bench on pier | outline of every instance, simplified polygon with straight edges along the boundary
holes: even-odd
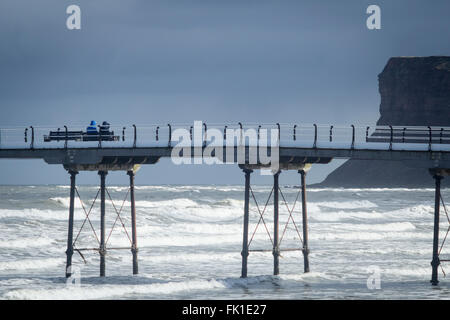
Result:
[[[44,135],[44,142],[57,141],[69,141],[67,140],[78,141],[119,141],[119,136],[114,136],[114,131],[95,133],[94,134],[81,131],[50,131],[49,135]]]
[[[63,141],[67,140],[82,141],[83,139],[83,131],[50,131],[49,135],[44,135],[44,140],[45,142],[54,141]]]
[[[374,132],[370,136],[366,136],[366,142],[377,142],[400,143],[414,143],[437,144],[450,144],[450,130],[442,128],[434,128],[430,127],[426,128],[408,128],[391,127],[389,128],[376,128]]]

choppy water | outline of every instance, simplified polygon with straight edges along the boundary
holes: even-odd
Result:
[[[130,250],[109,251],[106,262],[106,278],[98,278],[99,258],[96,252],[85,252],[86,265],[77,253],[74,254],[74,266],[80,275],[80,285],[67,285],[64,277],[69,195],[68,186],[0,186],[0,299],[271,299],[340,299],[351,298],[446,299],[450,297],[450,281],[440,273],[441,284],[437,287],[430,286],[434,190],[427,189],[309,189],[308,194],[311,272],[303,275],[303,259],[300,251],[283,252],[280,261],[280,276],[272,276],[273,260],[271,252],[252,252],[249,257],[248,279],[240,279],[242,238],[243,186],[136,186],[137,225],[139,252],[139,276],[132,276]],[[281,242],[281,248],[301,247],[295,227],[290,223]],[[251,249],[271,249],[271,243],[262,224],[252,241]],[[129,242],[118,221],[108,243],[109,247],[128,246]],[[77,247],[96,247],[97,241],[87,223],[77,242]],[[380,269],[381,290],[367,289],[368,269],[371,265]],[[87,210],[99,188],[92,186],[80,186],[79,190]],[[117,208],[121,206],[128,187],[117,186],[108,188]],[[258,186],[254,190],[261,210],[272,187]],[[81,202],[77,202],[75,216],[75,237],[84,218]],[[99,235],[99,206],[97,201],[90,216],[94,227]],[[107,236],[116,217],[113,206],[107,204]],[[298,189],[283,187],[282,192],[292,207]],[[286,207],[280,202],[280,234],[282,234],[288,217]],[[259,218],[256,208],[253,204],[251,214],[250,237]],[[272,234],[272,208],[270,204],[264,216],[268,228]],[[129,209],[126,202],[121,216],[130,233]],[[297,203],[294,218],[301,230],[301,205]],[[441,240],[449,226],[443,213],[441,220]],[[450,199],[450,189],[442,191],[444,199]],[[440,255],[450,257],[445,246]],[[450,270],[449,265],[443,264],[444,271]]]

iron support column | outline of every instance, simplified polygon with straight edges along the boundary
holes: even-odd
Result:
[[[442,176],[436,174],[432,177],[435,179],[435,200],[434,221],[433,244],[433,255],[431,263],[432,269],[432,277],[431,281],[432,285],[436,285],[439,283],[438,278],[438,267],[440,264],[438,249],[439,243],[439,225],[440,203],[440,189]]]
[[[73,245],[73,231],[74,209],[74,200],[75,196],[76,178],[76,174],[79,172],[73,171],[69,171],[71,184],[70,189],[70,203],[69,210],[68,233],[67,245],[66,256],[66,278],[70,277],[72,273],[72,267]]]
[[[137,245],[136,219],[135,203],[134,188],[134,179],[135,173],[131,170],[126,173],[129,175],[130,179],[130,190],[131,212],[131,216],[132,238],[132,245],[131,250],[133,257],[133,274],[138,274],[138,267],[137,254],[138,250]]]
[[[99,252],[100,256],[100,277],[104,277],[105,275],[105,258],[106,254],[105,239],[105,193],[106,189],[105,184],[105,180],[107,173],[106,171],[99,171],[98,173],[100,176],[101,180],[101,184],[100,188],[101,188],[100,194],[101,196],[101,213],[100,226],[101,230],[100,243],[100,248]]]
[[[249,210],[250,186],[250,175],[253,171],[249,169],[242,169],[245,174],[245,188],[244,211],[243,235],[243,246],[241,254],[242,258],[242,263],[241,278],[247,278],[247,262],[249,253],[248,248],[248,244]]]
[[[309,268],[309,259],[308,236],[308,224],[307,213],[306,190],[306,171],[302,170],[298,170],[301,175],[302,200],[302,215],[303,237],[303,246],[302,251],[304,258],[304,272],[306,273],[310,271]]]
[[[274,269],[273,274],[278,276],[279,272],[279,257],[280,253],[279,246],[279,177],[280,171],[278,171],[278,172],[274,174],[274,232],[273,247],[274,265]]]

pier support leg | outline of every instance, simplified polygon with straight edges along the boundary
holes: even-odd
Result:
[[[135,173],[131,170],[126,173],[129,175],[130,179],[130,190],[131,212],[131,216],[132,238],[132,245],[131,250],[133,258],[133,273],[134,275],[138,274],[138,266],[137,255],[138,251],[137,244],[136,219],[135,203],[134,188],[134,179]]]
[[[98,174],[100,175],[101,183],[100,189],[101,203],[101,212],[100,227],[101,231],[100,242],[100,248],[99,252],[100,256],[100,277],[104,277],[105,275],[105,257],[106,255],[105,238],[105,192],[106,190],[105,181],[107,173],[106,171],[99,171]]]
[[[248,244],[249,210],[250,186],[250,175],[253,171],[249,169],[242,169],[245,174],[245,188],[244,211],[243,234],[243,246],[241,254],[242,258],[242,263],[241,278],[247,278],[247,262],[249,253],[248,248]]]
[[[69,210],[68,233],[67,245],[66,256],[66,278],[70,277],[72,273],[72,267],[73,245],[73,231],[74,209],[74,203],[75,193],[76,181],[75,177],[78,172],[74,171],[69,171],[71,184],[70,189],[70,201]]]
[[[309,258],[308,235],[308,224],[307,213],[306,190],[306,171],[302,170],[298,170],[301,176],[302,199],[302,215],[303,237],[303,246],[302,251],[304,258],[304,272],[306,273],[310,271],[309,266]]]
[[[279,272],[279,258],[280,254],[279,245],[279,177],[280,171],[278,171],[278,172],[274,174],[274,232],[273,247],[274,265],[274,269],[273,274],[278,276]]]
[[[431,263],[432,269],[432,277],[431,281],[430,281],[432,285],[436,285],[439,283],[438,278],[438,268],[440,264],[439,256],[438,252],[439,240],[439,225],[440,203],[440,188],[441,184],[442,176],[436,174],[432,177],[435,179],[435,200],[434,221],[433,244],[433,255]]]

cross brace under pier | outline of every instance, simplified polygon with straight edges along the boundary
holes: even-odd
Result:
[[[87,250],[99,251],[100,259],[100,276],[103,277],[106,275],[106,258],[107,250],[124,249],[131,249],[132,255],[133,274],[138,274],[138,264],[137,255],[138,251],[137,244],[136,219],[134,188],[134,179],[137,168],[132,166],[126,171],[129,178],[130,186],[121,208],[118,211],[106,187],[106,178],[108,171],[103,169],[98,171],[100,178],[100,189],[88,212],[84,207],[76,187],[76,176],[79,171],[74,168],[67,168],[70,175],[70,200],[69,211],[68,232],[66,256],[66,277],[72,276],[72,257],[75,250],[84,258],[81,252]],[[131,247],[127,247],[107,248],[107,243],[118,220],[120,221],[130,241]],[[90,225],[99,246],[98,248],[76,248],[75,244],[86,222]],[[75,198],[76,194],[79,198],[84,212],[86,216],[75,240],[73,238]],[[120,216],[124,202],[130,193],[131,213],[131,229],[132,233],[131,240]],[[106,196],[108,196],[116,212],[117,217],[107,238],[105,225],[106,218]],[[98,238],[89,216],[96,201],[100,192],[100,240]]]
[[[301,190],[298,192],[302,194],[302,226],[303,236],[301,236],[294,220],[293,213],[299,194],[297,194],[297,198],[292,207],[288,207],[286,200],[279,186],[279,176],[282,171],[277,171],[273,176],[274,180],[272,190],[263,209],[261,211],[251,188],[250,177],[253,170],[245,167],[241,167],[245,175],[244,207],[243,228],[242,262],[241,277],[243,278],[247,277],[248,261],[249,252],[266,252],[271,251],[274,259],[273,275],[279,275],[279,259],[281,251],[302,251],[304,259],[304,273],[309,272],[308,226],[307,221],[306,186],[305,180],[306,172],[304,169],[298,170],[301,176]],[[302,244],[302,248],[290,248],[281,250],[280,245],[286,230],[288,224],[291,220],[294,225]],[[272,250],[256,249],[249,250],[249,247],[258,228],[261,222],[264,226],[267,233],[272,243]],[[249,221],[250,195],[253,198],[260,217],[255,229],[249,241]],[[289,217],[280,239],[279,232],[279,197],[280,193],[289,213]],[[273,240],[263,217],[272,194],[273,194],[273,211],[274,215]]]

